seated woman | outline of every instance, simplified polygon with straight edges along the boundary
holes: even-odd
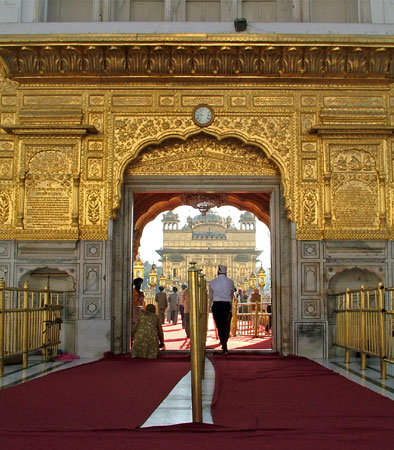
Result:
[[[150,359],[157,358],[160,345],[160,348],[164,347],[164,339],[162,327],[160,320],[156,312],[155,306],[152,304],[148,304],[145,311],[142,311],[139,315],[134,327],[132,334],[132,339],[133,343],[131,351],[131,357],[137,357]]]

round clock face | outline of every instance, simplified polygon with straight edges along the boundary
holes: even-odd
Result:
[[[195,108],[193,112],[193,118],[196,124],[200,126],[207,126],[211,124],[214,118],[214,114],[212,109],[208,106],[204,105],[200,105]]]

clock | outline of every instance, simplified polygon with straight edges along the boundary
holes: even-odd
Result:
[[[192,116],[193,120],[196,125],[201,127],[208,126],[213,122],[214,118],[214,113],[211,107],[207,105],[198,105],[193,109],[193,113]]]

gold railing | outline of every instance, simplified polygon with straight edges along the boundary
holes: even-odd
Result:
[[[193,422],[203,422],[202,411],[202,381],[204,377],[205,348],[206,342],[208,318],[208,302],[206,282],[205,277],[201,272],[201,270],[196,267],[196,263],[192,262],[188,271],[190,309],[190,335],[191,357],[192,396],[192,406]]]
[[[383,284],[379,283],[376,289],[367,289],[362,285],[359,290],[352,290],[348,289],[343,293],[336,295],[336,333],[334,345],[345,349],[345,362],[350,363],[350,351],[355,351],[360,353],[361,370],[366,370],[366,356],[371,355],[380,359],[381,373],[381,379],[387,379],[387,362],[394,363],[393,333],[394,311],[394,288],[384,288]]]
[[[51,291],[48,286],[43,290],[36,290],[30,289],[27,281],[22,288],[6,287],[4,280],[0,280],[0,376],[4,375],[4,362],[7,357],[22,355],[22,367],[27,369],[29,352],[41,349],[43,362],[47,362],[56,355],[59,342],[61,319],[60,314],[63,307],[60,303],[64,293],[57,291]]]
[[[268,334],[268,333],[271,328],[271,319],[272,313],[267,311],[271,307],[271,303],[267,302],[259,302],[245,303],[239,302],[234,298],[232,306],[231,334],[234,336],[245,336],[262,337]]]

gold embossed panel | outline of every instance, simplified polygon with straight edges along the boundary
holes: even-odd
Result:
[[[137,159],[130,163],[126,170],[126,175],[235,175],[243,175],[247,176],[266,175],[276,176],[280,174],[277,168],[264,154],[260,149],[242,144],[238,139],[227,139],[220,141],[210,136],[201,134],[184,141],[173,139],[168,140],[161,145],[149,146]]]

